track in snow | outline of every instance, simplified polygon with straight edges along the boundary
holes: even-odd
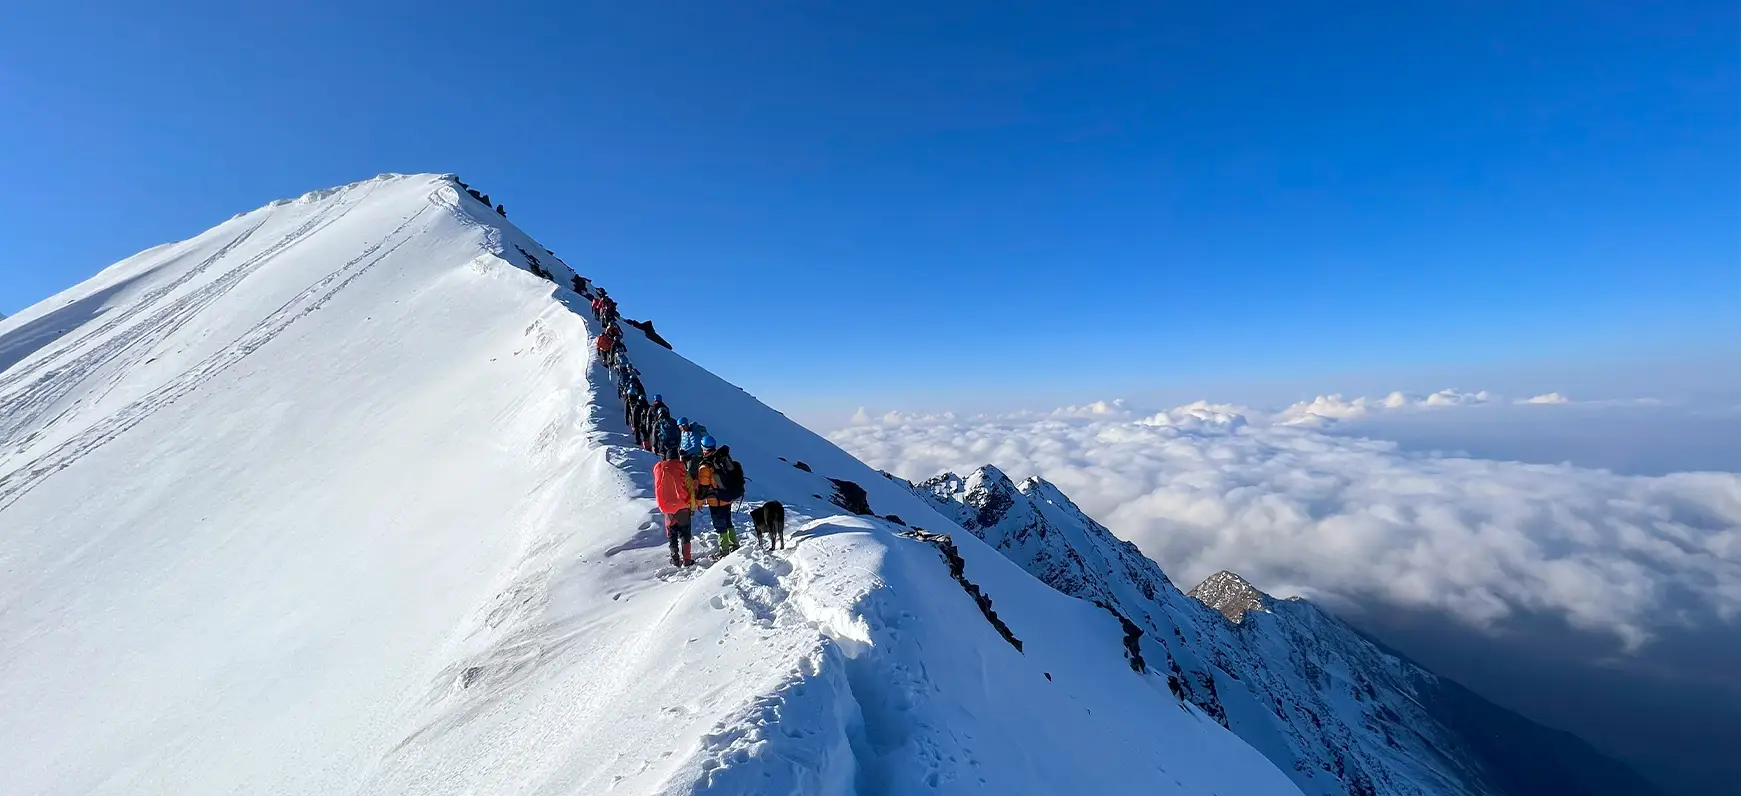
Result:
[[[0,477],[0,510],[4,510],[55,473],[149,418],[155,411],[178,400],[247,357],[303,317],[319,309],[352,282],[411,238],[403,233],[428,210],[428,206],[408,218],[384,237],[280,306],[232,342],[143,397],[133,401],[45,453]],[[183,316],[174,323],[178,326],[191,316]],[[250,260],[254,268],[264,259]]]
[[[62,409],[56,416],[39,424],[38,419],[91,377],[112,365],[119,375],[273,258],[342,218],[355,204],[345,202],[324,203],[318,212],[294,229],[224,273],[159,307],[160,303],[199,278],[251,238],[270,218],[261,220],[168,283],[151,289],[75,340],[0,375],[0,449],[9,448],[15,454],[25,451],[34,440],[35,433],[13,441],[12,436],[24,428],[46,429],[77,412],[84,399]],[[97,404],[109,390],[105,388],[88,401]],[[78,351],[70,361],[56,367],[55,362]],[[13,392],[13,388],[24,381],[30,384]]]

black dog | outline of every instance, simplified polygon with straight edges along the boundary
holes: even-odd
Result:
[[[785,548],[784,539],[785,513],[783,505],[777,501],[768,501],[750,512],[758,545],[762,540],[765,532],[768,536],[770,549],[781,549]]]

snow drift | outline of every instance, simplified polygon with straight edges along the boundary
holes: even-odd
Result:
[[[573,793],[578,794],[1059,793],[1298,794],[1276,766],[1200,710],[1171,696],[1164,674],[1132,671],[1118,618],[1047,586],[914,495],[737,389],[631,330],[628,345],[647,385],[731,446],[750,478],[746,505],[777,498],[788,506],[790,551],[744,550],[707,569],[662,578],[663,539],[652,510],[649,456],[626,445],[619,405],[589,342],[598,332],[555,256],[441,175],[388,175],[246,212],[192,239],[151,249],[0,323],[0,753],[11,793]],[[1003,639],[931,543],[902,537],[903,524],[837,507],[832,479],[862,486],[871,511],[952,536],[964,570],[1022,646]],[[541,258],[557,284],[531,275],[522,251]]]

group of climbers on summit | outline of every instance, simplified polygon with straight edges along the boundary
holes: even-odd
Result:
[[[693,525],[696,515],[704,508],[718,537],[718,555],[723,557],[742,547],[733,524],[732,505],[745,496],[745,478],[742,466],[731,455],[729,446],[719,444],[702,423],[673,413],[660,394],[648,394],[624,344],[616,303],[603,288],[593,287],[592,311],[604,330],[595,342],[601,360],[609,370],[624,405],[624,419],[638,447],[655,454],[659,460],[654,468],[655,496],[664,518],[672,566],[694,565],[692,546]],[[758,540],[763,529],[757,525]]]
[[[656,501],[664,516],[672,565],[693,566],[692,539],[693,516],[705,507],[718,538],[718,556],[724,556],[741,548],[732,520],[732,505],[745,497],[745,478],[742,466],[732,458],[729,447],[718,444],[701,423],[674,416],[659,394],[648,396],[637,369],[630,360],[619,321],[636,327],[652,342],[671,350],[672,346],[654,330],[652,320],[636,321],[623,318],[606,290],[570,269],[572,291],[590,300],[593,313],[603,330],[595,341],[600,360],[609,370],[625,406],[624,418],[638,446],[660,458],[654,469]],[[766,536],[772,549],[784,548],[784,506],[778,501],[765,501],[750,512],[758,544]],[[515,244],[532,274],[556,283],[556,273],[546,267],[538,256]],[[489,207],[490,198],[455,177],[454,181],[472,198]],[[498,203],[493,210],[505,217],[505,209]]]

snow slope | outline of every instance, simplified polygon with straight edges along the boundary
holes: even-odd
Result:
[[[1300,791],[1256,750],[1125,661],[1120,623],[1102,609],[1049,588],[910,493],[707,371],[629,331],[629,346],[647,384],[732,447],[749,475],[749,502],[777,498],[788,504],[791,551],[744,550],[707,569],[669,574],[649,494],[650,457],[626,446],[619,404],[589,342],[598,331],[578,296],[528,273],[521,250],[535,253],[564,285],[572,272],[521,231],[458,190],[451,177],[387,175],[244,213],[195,238],[146,251],[0,323],[0,760],[8,793],[240,793],[839,794],[1036,793],[1290,794]],[[862,484],[875,511],[953,535],[966,569],[1023,646],[1018,650],[995,631],[931,543],[899,536],[900,524],[839,509],[829,477]]]
[[[1627,794],[1631,796],[1658,792],[1639,776],[1576,739],[1533,724],[1384,649],[1308,601],[1272,599],[1231,572],[1218,573],[1184,595],[1150,559],[1079,510],[1055,485],[1034,477],[1017,484],[989,465],[964,477],[948,472],[908,488],[1034,575],[1059,590],[1116,609],[1144,632],[1139,645],[1150,666],[1174,674],[1195,704],[1216,717],[1289,774],[1304,793],[1359,796]]]

